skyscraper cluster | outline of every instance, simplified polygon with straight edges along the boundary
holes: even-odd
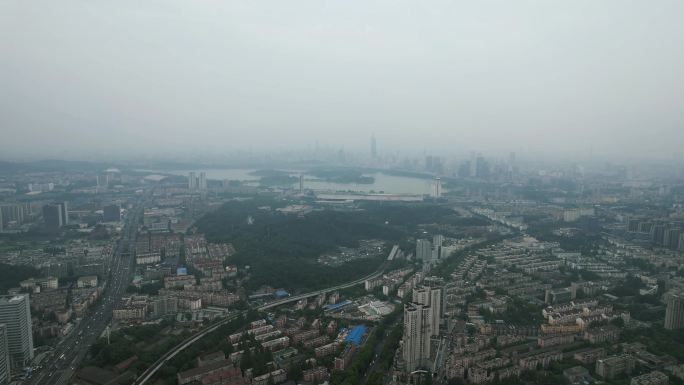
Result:
[[[657,245],[674,250],[684,250],[684,231],[681,222],[662,220],[653,220],[638,218],[629,218],[627,225],[627,230],[631,233],[639,234],[650,238],[651,242]]]
[[[436,262],[445,257],[451,252],[451,249],[444,247],[444,235],[435,235],[432,242],[426,239],[418,239],[416,242],[416,258],[425,262]]]
[[[12,203],[8,204],[4,204],[0,205],[0,230],[3,225],[7,225],[11,222],[15,222],[19,224],[23,223],[26,217],[29,217],[32,213],[32,209],[31,204],[23,203]]]
[[[29,203],[8,203],[0,205],[0,231],[4,231],[5,227],[10,227],[10,225],[20,225],[29,220],[32,214],[32,205]]]
[[[205,172],[200,172],[198,178],[196,172],[190,172],[188,176],[188,189],[194,191],[198,190],[203,191],[207,190],[207,181]]]

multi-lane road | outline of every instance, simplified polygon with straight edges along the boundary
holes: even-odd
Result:
[[[111,318],[113,308],[125,292],[134,272],[134,259],[129,250],[133,249],[137,232],[138,223],[143,212],[144,203],[140,201],[126,216],[121,237],[112,253],[113,260],[109,263],[109,267],[104,284],[104,291],[99,300],[83,317],[48,355],[34,371],[31,377],[25,383],[31,385],[63,385],[70,379],[85,357],[89,348],[104,332]]]
[[[134,209],[130,210],[126,218],[122,235],[113,253],[103,295],[100,300],[75,326],[70,332],[40,364],[26,384],[33,385],[63,385],[71,378],[87,354],[89,348],[104,332],[112,316],[112,311],[117,302],[121,299],[134,272],[134,259],[129,250],[133,249],[139,221],[144,209],[144,203],[139,203]],[[237,312],[227,317],[190,337],[169,351],[139,376],[136,385],[143,385],[171,358],[206,335],[245,312]],[[373,274],[343,284],[270,302],[257,308],[261,311],[303,299],[361,284],[366,280],[383,275],[389,261],[385,261]]]

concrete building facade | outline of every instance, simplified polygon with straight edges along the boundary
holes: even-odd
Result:
[[[416,303],[411,303],[404,306],[404,331],[402,343],[402,353],[404,361],[406,365],[406,371],[411,372],[422,367],[429,367],[430,352],[431,320],[431,307]]]
[[[11,367],[16,369],[29,365],[34,356],[33,347],[32,324],[30,311],[29,296],[25,294],[0,297],[0,324],[5,324],[7,333],[7,343]]]

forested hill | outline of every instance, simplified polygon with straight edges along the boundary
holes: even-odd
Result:
[[[321,253],[334,250],[341,246],[355,247],[361,239],[381,239],[390,243],[401,242],[420,223],[433,223],[450,214],[450,210],[434,206],[413,207],[404,205],[368,205],[363,211],[345,212],[326,210],[312,212],[303,217],[283,214],[275,210],[280,203],[270,200],[256,199],[229,203],[216,211],[206,215],[197,222],[198,231],[204,234],[210,242],[232,242],[238,252],[230,261],[243,267],[249,264],[252,272],[250,286],[255,287],[266,284],[278,287],[311,289],[358,278],[375,270],[381,262],[381,258],[355,261],[336,268],[321,265],[316,262]]]

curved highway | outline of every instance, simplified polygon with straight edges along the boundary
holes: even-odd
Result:
[[[161,357],[140,375],[134,384],[141,385],[145,383],[169,360],[175,356],[180,352],[206,335],[216,330],[220,327],[235,319],[237,317],[246,313],[246,311],[232,314],[206,329],[196,333],[173,348],[173,349],[166,353]]]
[[[387,260],[373,273],[369,275],[350,282],[320,290],[293,296],[271,302],[258,307],[257,310],[262,311],[285,304],[297,301],[301,299],[307,298],[334,291],[351,287],[365,282],[366,280],[376,278],[383,274],[387,266]]]
[[[231,315],[206,329],[198,332],[179,344],[171,350],[165,354],[139,376],[134,385],[143,385],[170,359],[189,346],[198,340],[241,315],[247,311],[231,314]],[[342,284],[327,288],[274,301],[256,308],[261,311],[306,298],[354,286],[362,283],[366,280],[378,277],[383,274],[389,262],[385,261],[375,272],[367,276]]]

